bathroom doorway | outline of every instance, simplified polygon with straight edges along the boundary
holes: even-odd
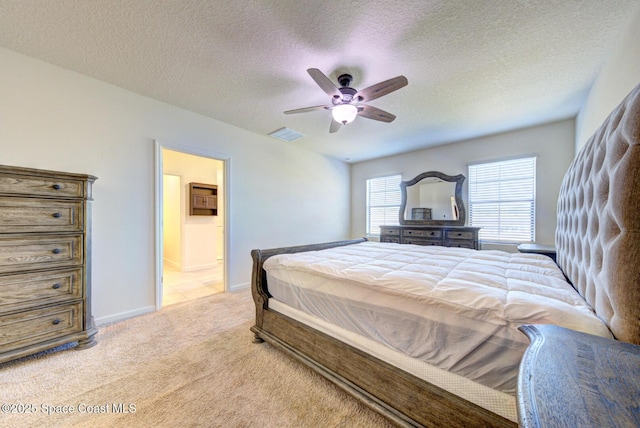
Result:
[[[197,151],[156,142],[156,163],[158,168],[156,176],[157,196],[156,212],[157,222],[157,279],[156,305],[158,309],[165,306],[199,298],[226,290],[226,203],[226,165],[227,159]],[[193,210],[191,203],[191,183],[204,184],[215,190],[215,196],[216,209],[207,211]]]

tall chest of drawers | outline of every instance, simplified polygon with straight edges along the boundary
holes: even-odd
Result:
[[[78,342],[78,349],[88,348],[96,343],[94,337],[97,331],[91,313],[90,289],[91,265],[91,217],[92,185],[96,178],[90,175],[49,171],[0,165],[0,363],[71,342]]]

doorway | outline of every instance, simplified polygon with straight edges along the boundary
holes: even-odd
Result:
[[[156,308],[199,298],[226,290],[227,244],[226,240],[227,212],[227,158],[218,154],[205,152],[196,149],[156,142]],[[217,189],[217,209],[203,215],[190,209],[190,183],[205,183]]]

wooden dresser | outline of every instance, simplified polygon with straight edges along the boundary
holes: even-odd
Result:
[[[381,226],[380,242],[387,242],[405,244],[428,245],[435,245],[449,247],[458,247],[474,249],[479,249],[478,238],[478,232],[480,228],[476,227],[452,226],[433,226],[411,225],[401,225],[397,226]]]
[[[90,245],[92,185],[96,176],[5,166],[0,166],[0,363],[71,342],[78,342],[78,350],[95,345],[96,329],[91,315],[90,292]]]

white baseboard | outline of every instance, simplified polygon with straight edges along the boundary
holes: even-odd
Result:
[[[182,272],[193,272],[206,269],[212,269],[218,267],[217,263],[211,263],[209,264],[197,265],[185,267]]]
[[[178,262],[168,259],[164,258],[166,259],[163,259],[163,263],[165,266],[169,266],[179,271],[181,270],[181,266]]]
[[[247,289],[251,286],[250,282],[246,282],[248,283],[237,284],[229,287],[229,292],[237,292],[242,291]]]
[[[130,311],[123,312],[108,316],[94,319],[97,326],[101,326],[121,321],[138,316],[153,312],[156,310],[155,306],[149,306],[141,308]]]
[[[94,323],[98,326],[102,326],[113,323],[123,321],[127,319],[135,317],[156,311],[155,306],[149,306],[141,308],[130,311],[123,312],[104,317],[96,318]],[[229,292],[240,292],[250,288],[251,285],[249,281],[245,283],[237,284],[230,287]]]
[[[211,269],[216,268],[219,266],[217,262],[210,263],[199,265],[185,266],[184,268],[178,263],[174,261],[167,259],[163,259],[163,263],[165,266],[169,266],[179,271],[186,272],[192,272],[207,269]]]

